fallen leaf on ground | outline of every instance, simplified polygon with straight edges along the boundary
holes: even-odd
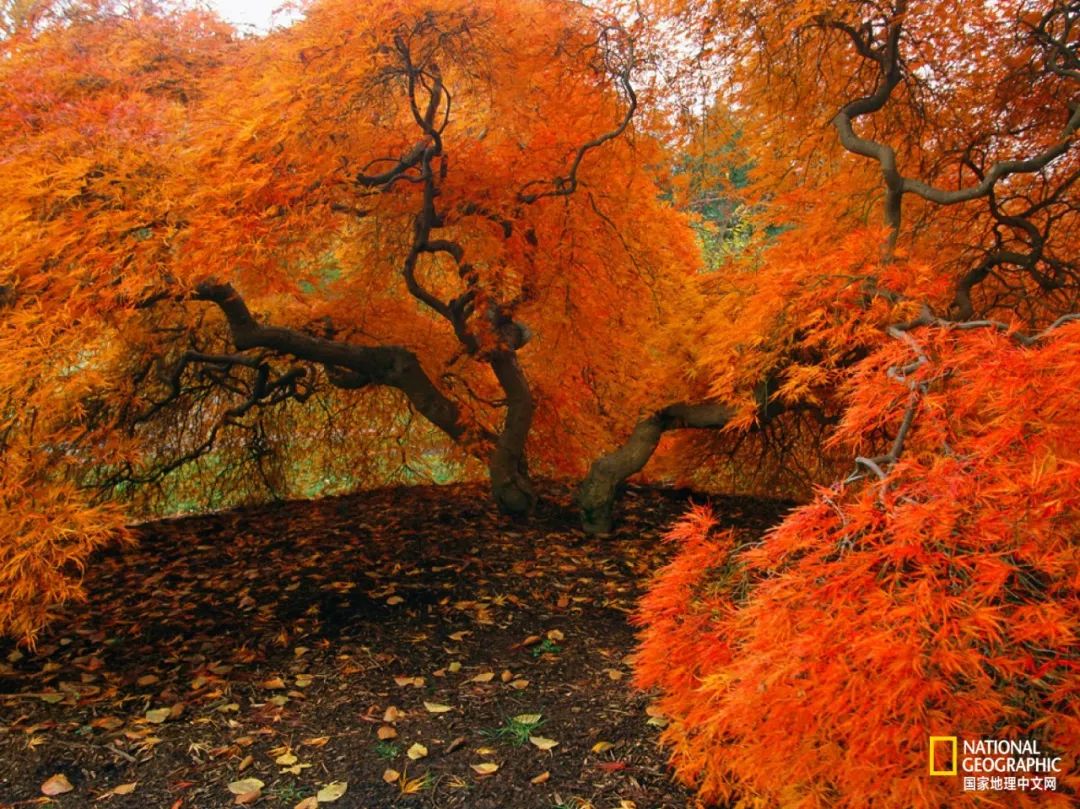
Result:
[[[424,701],[424,705],[427,711],[431,713],[444,713],[452,710],[452,706]]]
[[[164,723],[169,717],[171,712],[171,708],[162,708],[145,711],[145,718],[149,721],[156,724]]]
[[[298,803],[293,809],[317,809],[318,801],[315,796],[309,796]]]
[[[602,753],[613,748],[614,744],[610,742],[604,741],[600,741],[592,746],[591,751],[594,753]]]
[[[471,764],[470,767],[479,775],[484,776],[492,774],[499,769],[499,764],[492,762],[483,762],[476,764]]]
[[[550,776],[550,771],[545,771],[530,779],[530,783],[536,785],[542,784],[549,780]]]
[[[538,713],[532,714],[520,714],[512,717],[512,721],[520,724],[533,725],[540,722],[542,714]]]
[[[316,797],[318,803],[326,803],[336,801],[346,793],[348,786],[347,782],[336,781],[326,785],[317,792]]]
[[[54,796],[72,791],[74,787],[63,773],[50,776],[41,786],[41,792],[47,796]]]
[[[262,789],[265,784],[259,778],[245,778],[228,784],[228,790],[235,795],[241,795]]]
[[[476,675],[470,679],[470,682],[483,683],[487,683],[494,679],[495,675],[493,671],[488,671]]]
[[[395,783],[400,777],[400,773],[396,770],[389,768],[383,772],[382,778],[385,782],[391,784]]]
[[[381,740],[387,740],[395,738],[398,735],[396,729],[389,725],[382,725],[377,731],[377,737]]]
[[[623,761],[616,761],[612,762],[605,762],[594,765],[599,769],[606,772],[617,772],[628,768],[629,765]]]
[[[544,737],[536,736],[529,736],[529,742],[541,750],[546,751],[550,750],[559,744],[556,740]]]
[[[131,794],[135,791],[138,781],[119,785],[103,793],[96,798],[97,801],[105,800],[114,796],[122,796]]]
[[[424,757],[428,754],[428,749],[423,745],[415,742],[407,751],[407,756],[414,761]]]

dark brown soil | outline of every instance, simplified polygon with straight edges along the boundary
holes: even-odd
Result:
[[[613,538],[589,538],[578,530],[565,488],[526,525],[497,516],[480,486],[403,488],[149,524],[139,528],[140,544],[99,555],[87,571],[88,603],[68,607],[40,639],[36,653],[0,641],[0,807],[46,803],[40,788],[52,776],[63,775],[74,788],[52,799],[59,807],[148,807],[210,809],[234,805],[229,783],[257,777],[265,786],[240,798],[260,807],[294,807],[332,781],[348,782],[346,794],[326,805],[335,809],[401,807],[442,809],[669,808],[693,805],[688,792],[670,781],[657,739],[663,719],[648,714],[649,695],[633,690],[628,662],[635,638],[627,619],[648,580],[672,550],[658,539],[687,503],[685,493],[632,488],[623,504],[623,523]],[[713,501],[725,521],[753,533],[774,522],[785,504],[722,497]],[[541,720],[526,732],[514,716],[537,714]],[[406,753],[415,743],[426,747],[427,755],[412,760]]]

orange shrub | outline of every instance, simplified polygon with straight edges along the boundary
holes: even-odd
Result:
[[[640,610],[642,646],[637,659],[637,683],[661,689],[660,707],[672,721],[664,733],[678,778],[697,786],[704,801],[763,807],[860,807],[1073,806],[1080,783],[1075,751],[1080,750],[1080,703],[1078,517],[1080,513],[1080,324],[1072,322],[1030,348],[994,329],[914,331],[927,360],[914,375],[920,384],[912,431],[901,457],[886,475],[821,489],[759,543],[739,546],[705,508],[691,513],[668,535],[682,550],[656,579]],[[1055,792],[965,791],[959,777],[929,777],[927,747],[930,734],[975,738],[1037,738],[1042,750],[1065,756]],[[909,404],[908,391],[883,371],[910,359],[911,346],[897,340],[863,362],[848,389],[849,409],[837,439],[859,452],[862,437],[883,426],[894,435]]]

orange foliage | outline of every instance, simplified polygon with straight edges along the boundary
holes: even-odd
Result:
[[[163,244],[141,237],[140,225],[156,218],[163,205],[160,183],[168,152],[165,145],[178,123],[193,81],[193,71],[222,29],[202,15],[130,19],[101,13],[88,5],[36,35],[31,25],[0,42],[0,186],[5,190],[0,214],[0,438],[0,631],[31,639],[57,603],[80,597],[83,560],[98,546],[124,536],[125,514],[117,505],[102,504],[82,483],[91,464],[111,461],[124,445],[123,437],[109,432],[111,417],[102,417],[101,394],[124,392],[108,370],[118,362],[131,314],[125,307],[152,282],[121,270],[135,260],[152,266],[163,261]]]
[[[204,11],[131,10],[106,1],[60,6],[19,26],[0,44],[0,438],[5,517],[0,543],[0,631],[31,636],[51,605],[78,593],[78,565],[133,513],[182,505],[202,507],[447,474],[477,475],[506,431],[509,374],[531,401],[519,473],[580,474],[592,454],[666,396],[668,332],[692,298],[699,251],[683,216],[661,200],[651,167],[664,161],[661,145],[632,120],[633,45],[614,19],[567,2],[420,0],[368,3],[322,0],[291,28],[244,40]],[[210,281],[228,283],[260,322],[301,338],[413,357],[431,387],[412,399],[325,361],[265,346],[238,346],[221,312],[199,291]],[[439,144],[427,182],[415,165],[391,182],[368,181],[435,138],[414,103],[434,111]],[[435,427],[417,417],[421,399],[453,414]],[[418,214],[430,211],[431,234],[415,246]]]
[[[660,573],[640,610],[643,644],[637,660],[638,684],[663,688],[660,706],[673,722],[665,732],[678,776],[698,786],[706,801],[741,799],[746,807],[983,806],[986,793],[962,792],[956,779],[927,777],[927,745],[930,734],[978,738],[1038,738],[1042,749],[1065,755],[1057,793],[1010,793],[1011,806],[1070,806],[1079,783],[1076,752],[1080,747],[1080,689],[1075,652],[1080,626],[1076,526],[1080,516],[1080,415],[1074,405],[1080,370],[1080,324],[1063,325],[1036,348],[1019,347],[1009,336],[987,329],[965,332],[943,329],[915,333],[931,361],[915,372],[929,387],[918,403],[915,436],[886,480],[821,488],[812,502],[796,510],[759,544],[739,547],[704,508],[691,514],[669,534],[681,547],[674,561]],[[859,451],[865,434],[883,422],[896,429],[907,407],[905,392],[882,371],[911,361],[908,346],[897,342],[861,363],[848,392],[850,405],[839,436],[849,451]]]
[[[736,437],[760,423],[762,387],[788,420],[800,411],[817,413],[830,434],[828,452],[856,458],[857,472],[824,488],[757,544],[741,548],[704,510],[693,513],[670,534],[681,547],[642,604],[638,683],[660,688],[675,771],[708,801],[758,807],[1068,806],[1080,788],[1077,649],[1080,609],[1076,524],[1080,516],[1080,425],[1075,404],[1080,386],[1078,215],[1077,7],[1069,3],[831,2],[799,0],[770,4],[723,0],[709,5],[666,3],[704,46],[695,67],[713,56],[722,102],[704,122],[704,153],[726,143],[746,157],[747,186],[727,189],[752,234],[744,251],[719,262],[692,342],[695,377],[712,398],[741,406],[728,432]],[[928,736],[1032,738],[1065,757],[1057,793],[964,792],[957,779],[927,777]]]

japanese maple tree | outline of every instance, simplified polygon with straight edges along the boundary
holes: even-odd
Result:
[[[702,27],[753,166],[743,208],[757,233],[756,243],[719,271],[728,292],[703,314],[699,366],[712,400],[686,407],[729,407],[714,423],[738,434],[810,407],[835,422],[830,444],[853,458],[854,471],[825,487],[756,545],[743,546],[705,511],[694,513],[671,533],[681,548],[643,603],[639,683],[660,687],[676,771],[710,802],[734,801],[746,806],[983,806],[988,793],[964,792],[956,779],[926,776],[929,735],[1032,739],[1065,758],[1056,792],[1009,793],[1009,805],[1073,805],[1076,793],[1078,580],[1075,527],[1080,506],[1075,400],[1080,388],[1076,200],[1080,8],[1073,3],[900,3],[723,3],[674,11]]]
[[[230,489],[232,500],[298,491],[294,478],[341,474],[360,484],[393,479],[378,459],[400,453],[403,468],[435,453],[471,473],[485,469],[501,509],[525,515],[536,501],[531,473],[581,475],[589,458],[670,393],[661,378],[669,331],[693,291],[699,252],[684,216],[660,199],[653,169],[664,164],[661,147],[638,122],[635,40],[614,17],[566,2],[391,2],[367,4],[328,0],[311,5],[302,21],[261,38],[240,39],[206,13],[75,4],[27,21],[4,40],[1,168],[4,308],[4,488],[9,514],[0,562],[10,590],[0,627],[25,634],[40,625],[50,604],[77,593],[77,566],[124,518],[116,501],[216,503],[206,492]]]

